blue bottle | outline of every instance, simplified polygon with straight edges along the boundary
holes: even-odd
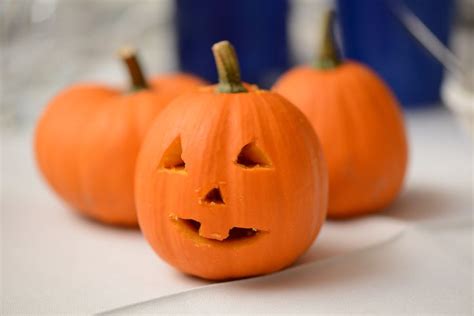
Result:
[[[178,0],[176,5],[175,20],[178,37],[178,51],[180,67],[183,71],[194,73],[212,82],[216,81],[217,76],[210,46],[221,40],[229,40],[234,46],[239,56],[242,78],[247,82],[256,83],[265,88],[269,88],[277,76],[288,67],[288,55],[286,23],[288,5],[287,0],[245,0],[233,1],[211,0]]]
[[[443,67],[414,38],[404,27],[396,16],[391,6],[396,5],[396,1],[380,0],[338,0],[338,11],[342,34],[345,57],[360,61],[370,66],[389,84],[403,105],[409,107],[425,106],[436,104],[439,100],[439,94],[443,73]],[[406,0],[401,2],[416,15],[443,43],[447,44],[453,14],[454,4],[452,0]]]

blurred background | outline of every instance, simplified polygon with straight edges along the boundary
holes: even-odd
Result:
[[[216,76],[210,46],[216,41],[227,39],[233,42],[239,54],[243,79],[269,89],[280,74],[295,64],[310,64],[320,41],[319,27],[323,12],[332,6],[338,9],[337,35],[345,57],[361,61],[375,69],[388,82],[405,108],[424,108],[439,105],[444,85],[452,90],[462,86],[467,95],[464,101],[451,101],[449,91],[443,101],[471,103],[474,62],[474,0],[407,0],[403,1],[377,0],[258,0],[221,1],[214,0],[4,0],[0,2],[0,99],[1,103],[0,120],[1,127],[32,126],[47,102],[62,88],[79,81],[101,81],[122,86],[128,82],[124,69],[117,57],[117,49],[124,44],[135,45],[138,49],[148,75],[182,70],[196,74],[214,83]],[[427,27],[440,42],[422,32],[423,36],[449,67],[462,68],[464,73],[459,85],[445,85],[449,76],[439,61],[407,30],[403,16],[407,12],[413,16]],[[452,57],[440,44],[447,45],[453,52]]]

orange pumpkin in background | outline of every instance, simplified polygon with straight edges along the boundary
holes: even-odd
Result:
[[[305,66],[295,68],[283,75],[272,89],[287,98],[303,111],[310,120],[320,139],[328,165],[329,175],[329,202],[328,217],[342,218],[379,211],[393,201],[401,189],[407,166],[407,139],[402,114],[396,99],[390,90],[376,74],[364,65],[353,61],[341,61],[333,36],[332,27],[334,14],[331,10],[326,17],[323,46],[313,67]]]
[[[139,155],[136,172],[136,202],[140,228],[153,249],[167,262],[186,273],[212,280],[231,279],[269,273],[283,268],[294,262],[314,241],[326,216],[327,198],[327,172],[318,140],[309,122],[299,110],[278,94],[241,84],[238,64],[233,47],[225,41],[213,45],[220,81],[218,85],[206,87],[176,99],[159,116],[147,135]]]
[[[48,104],[36,127],[35,144],[36,157],[39,168],[50,185],[67,203],[85,215],[106,223],[130,226],[137,226],[137,219],[134,204],[133,180],[136,158],[143,138],[151,122],[156,116],[173,98],[203,83],[200,79],[186,74],[169,75],[162,78],[158,77],[147,82],[141,70],[136,56],[133,50],[127,49],[122,52],[123,58],[127,65],[132,79],[132,88],[126,91],[99,84],[83,84],[75,85],[63,91]]]

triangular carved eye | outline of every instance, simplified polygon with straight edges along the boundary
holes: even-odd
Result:
[[[178,136],[169,146],[164,153],[159,165],[159,169],[167,169],[177,171],[184,171],[185,167],[185,163],[182,157],[182,153],[181,138]]]
[[[258,147],[255,142],[251,142],[243,147],[240,152],[237,158],[236,163],[241,166],[247,168],[267,168],[271,166],[271,162],[270,160],[263,150]]]

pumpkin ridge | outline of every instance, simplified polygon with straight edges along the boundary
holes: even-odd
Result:
[[[346,174],[341,174],[337,182],[339,186],[343,186],[347,188],[345,192],[351,192],[346,196],[350,196],[353,191],[354,187],[353,183],[359,183],[358,178],[362,176],[363,179],[366,176],[360,174],[361,164],[360,166],[359,144],[360,140],[359,133],[361,128],[365,128],[365,121],[361,121],[356,117],[364,111],[366,105],[364,100],[360,98],[360,93],[352,93],[353,88],[349,90],[351,78],[342,74],[343,78],[339,78],[340,84],[332,87],[340,87],[340,93],[332,93],[340,99],[334,102],[339,105],[338,110],[333,117],[340,117],[341,123],[339,127],[343,126],[344,132],[340,135],[344,135],[341,139],[344,145],[342,150],[338,151],[337,155],[344,157],[344,161],[338,169],[342,168]],[[339,194],[329,206],[330,211],[341,208],[340,204],[340,200],[346,200],[347,197],[342,196]],[[358,126],[358,122],[362,122],[363,126]],[[331,189],[329,193],[331,196]]]

